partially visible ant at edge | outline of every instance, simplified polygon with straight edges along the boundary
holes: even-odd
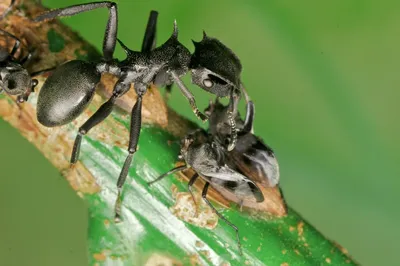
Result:
[[[48,69],[32,73],[29,73],[25,66],[28,65],[32,57],[32,52],[28,50],[27,55],[23,56],[22,50],[18,58],[16,55],[21,45],[21,40],[12,34],[4,30],[0,29],[0,34],[6,38],[5,42],[6,46],[0,45],[0,93],[4,91],[6,93],[10,95],[17,95],[17,102],[22,103],[28,100],[29,95],[33,92],[35,87],[38,83],[37,79],[32,78],[47,72],[52,70]],[[11,51],[9,51],[8,42],[10,37],[14,42]]]
[[[210,104],[206,111],[209,116],[209,127],[208,131],[199,129],[187,135],[181,142],[181,149],[179,157],[185,162],[185,165],[176,167],[147,184],[151,185],[169,175],[192,168],[195,172],[188,183],[188,188],[197,209],[197,205],[193,194],[192,187],[199,176],[206,182],[202,192],[202,198],[220,218],[235,230],[239,252],[242,254],[239,230],[235,225],[228,220],[220,213],[216,209],[207,198],[208,187],[211,186],[221,193],[225,191],[230,193],[235,197],[241,208],[244,201],[251,201],[259,203],[264,202],[264,196],[257,183],[265,187],[274,187],[278,185],[279,181],[279,166],[272,149],[268,146],[258,137],[253,134],[253,124],[255,112],[254,105],[252,101],[247,102],[247,113],[244,121],[241,119],[239,113],[235,119],[239,128],[237,145],[233,151],[229,152],[223,144],[226,138],[229,134],[229,125],[226,119],[226,107],[217,101]],[[286,203],[282,198],[282,203],[286,211]],[[282,190],[280,191],[282,197],[283,198]]]
[[[11,0],[9,5],[0,16],[0,20],[4,18],[8,15],[8,12],[9,14],[15,5],[16,1],[17,0]],[[42,3],[42,1],[40,0],[36,0],[37,3],[41,5]]]
[[[227,145],[227,150],[233,150],[236,144],[236,130],[235,119],[239,98],[244,91],[240,76],[242,67],[238,58],[232,51],[216,39],[203,34],[203,39],[199,42],[194,42],[195,50],[193,54],[178,41],[178,29],[175,21],[172,36],[162,45],[156,48],[156,28],[158,13],[154,10],[150,14],[141,51],[132,51],[117,38],[118,21],[117,4],[109,1],[104,1],[76,5],[48,11],[33,19],[36,23],[60,17],[71,16],[95,9],[106,7],[109,11],[108,21],[103,42],[103,60],[99,62],[87,62],[80,60],[73,60],[59,66],[47,79],[39,93],[37,107],[37,119],[43,125],[49,127],[60,126],[71,122],[83,112],[90,102],[94,94],[96,85],[100,82],[102,73],[111,73],[119,78],[114,87],[112,95],[79,129],[73,148],[70,164],[75,164],[78,160],[82,138],[95,126],[109,116],[113,109],[116,100],[129,91],[132,83],[137,95],[137,101],[132,109],[128,153],[117,182],[118,195],[115,207],[115,220],[119,222],[121,215],[121,191],[126,180],[133,156],[137,149],[141,126],[142,99],[151,84],[169,89],[175,83],[189,102],[195,115],[205,122],[209,118],[198,110],[194,97],[182,81],[181,77],[190,71],[193,83],[218,97],[230,97],[227,114],[230,128],[231,142]],[[117,40],[125,51],[127,56],[125,60],[121,61],[116,60],[113,56]]]

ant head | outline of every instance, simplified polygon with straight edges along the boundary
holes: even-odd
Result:
[[[1,78],[2,88],[7,94],[12,95],[19,95],[26,94],[28,90],[31,90],[32,84],[32,80],[27,70],[18,65],[11,64],[7,67],[1,73]]]
[[[189,66],[192,71],[192,82],[205,90],[210,92],[220,97],[224,97],[229,96],[232,90],[240,88],[240,76],[242,68],[241,64],[237,56],[227,47],[218,40],[214,38],[210,38],[204,32],[203,39],[199,42],[193,41],[195,47],[195,51],[191,58],[191,61]]]

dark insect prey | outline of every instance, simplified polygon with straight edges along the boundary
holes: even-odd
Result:
[[[40,123],[48,127],[60,126],[70,122],[80,115],[89,104],[94,94],[96,85],[100,82],[101,74],[107,72],[120,78],[114,86],[112,97],[100,107],[80,128],[74,144],[71,160],[72,164],[76,163],[78,159],[82,136],[86,135],[89,130],[105,119],[111,112],[116,100],[127,92],[133,83],[137,96],[137,100],[132,110],[128,154],[117,182],[118,194],[116,206],[116,219],[120,219],[120,194],[132,161],[133,155],[136,151],[140,133],[142,102],[143,96],[152,83],[170,88],[175,82],[189,102],[194,112],[201,120],[206,121],[207,117],[197,109],[194,97],[184,84],[180,78],[191,70],[192,82],[203,89],[220,97],[230,97],[228,116],[231,130],[231,141],[228,145],[228,149],[233,149],[236,141],[236,131],[234,117],[242,87],[240,79],[241,65],[239,60],[233,52],[216,39],[204,35],[201,42],[194,42],[195,51],[192,55],[188,49],[178,41],[178,30],[175,22],[172,36],[160,47],[155,47],[157,12],[151,11],[141,51],[132,51],[119,40],[118,41],[127,54],[127,58],[120,62],[113,58],[117,37],[117,6],[114,2],[102,1],[72,6],[49,11],[35,18],[36,22],[52,19],[58,17],[70,16],[95,9],[105,7],[109,9],[109,17],[103,43],[103,60],[99,62],[87,62],[79,60],[70,61],[58,67],[46,81],[39,94],[37,109],[37,118]]]
[[[220,192],[224,195],[229,194],[233,196],[230,199],[242,205],[244,201],[260,203],[264,201],[264,196],[256,182],[266,187],[276,187],[279,181],[279,169],[277,161],[272,150],[259,138],[253,134],[254,106],[250,100],[247,104],[247,114],[244,122],[239,115],[235,118],[239,130],[237,144],[234,150],[229,152],[223,142],[229,134],[229,124],[226,119],[226,107],[221,104],[217,100],[215,104],[211,103],[206,112],[210,117],[209,121],[210,125],[208,132],[200,129],[188,135],[182,140],[180,156],[184,161],[185,165],[177,167],[160,176],[153,181],[149,182],[150,185],[171,174],[191,168],[195,171],[188,184],[188,189],[195,201],[192,191],[192,187],[194,183],[199,176],[206,181],[202,194],[204,201],[215,211],[217,215],[236,231],[238,247],[241,253],[241,247],[238,228],[217,211],[210,202],[206,199],[208,188],[210,185]]]

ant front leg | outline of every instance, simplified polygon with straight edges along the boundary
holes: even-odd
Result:
[[[250,100],[251,101],[250,97],[243,83],[240,83],[240,89],[243,94],[246,101],[247,104]]]
[[[117,6],[116,3],[108,1],[104,1],[100,2],[96,2],[84,4],[76,5],[68,7],[57,9],[52,10],[44,13],[33,19],[36,22],[38,22],[46,20],[53,19],[57,17],[62,17],[71,16],[88,11],[95,9],[106,7],[109,9],[109,16],[107,24],[103,41],[103,55],[105,60],[109,61],[113,60],[113,54],[115,49],[117,36],[118,20]]]
[[[208,121],[208,117],[199,111],[196,104],[195,99],[192,93],[188,90],[184,84],[180,79],[178,75],[174,71],[170,70],[169,72],[176,83],[180,89],[183,94],[189,102],[195,115],[204,122]]]
[[[255,113],[255,109],[254,104],[252,101],[248,101],[246,105],[246,115],[242,130],[238,133],[242,134],[253,133],[253,125]]]
[[[239,102],[240,96],[239,92],[233,91],[232,91],[228,108],[228,118],[231,128],[231,132],[230,141],[227,148],[228,151],[232,151],[235,147],[237,142],[237,130],[236,123],[237,107]]]
[[[82,136],[86,135],[89,131],[92,128],[101,122],[110,115],[113,109],[116,99],[122,96],[128,91],[130,87],[130,83],[125,83],[124,80],[125,77],[121,77],[114,87],[113,93],[109,100],[103,104],[101,106],[79,129],[78,134],[76,137],[74,144],[70,163],[72,165],[76,163],[79,157],[80,149],[82,138]]]

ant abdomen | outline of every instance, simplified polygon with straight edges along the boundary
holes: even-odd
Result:
[[[66,124],[72,121],[81,114],[88,105],[93,97],[96,85],[100,82],[101,75],[97,70],[95,64],[90,63],[79,60],[72,60],[60,66],[48,77],[39,94],[37,105],[37,118],[39,122],[45,126],[50,127],[58,126]]]

